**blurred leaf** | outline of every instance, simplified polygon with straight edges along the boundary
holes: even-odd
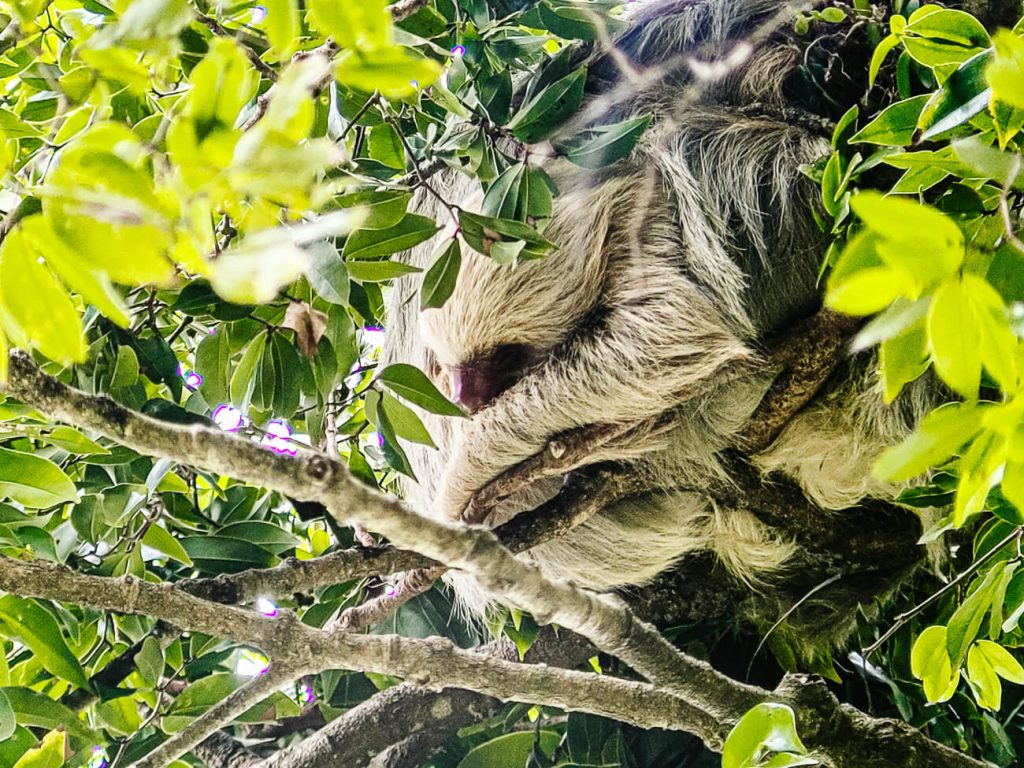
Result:
[[[40,744],[26,752],[15,764],[13,768],[60,768],[64,763],[66,744],[66,734],[62,731],[49,731],[44,735]]]
[[[988,80],[992,87],[995,95],[999,100],[1019,108],[1024,108],[1024,46],[1024,38],[1007,30],[1001,30],[994,36],[995,58],[987,73]]]
[[[65,365],[85,360],[86,350],[78,313],[67,292],[58,282],[47,266],[39,261],[29,248],[22,230],[16,230],[5,238],[0,248],[0,306],[35,347],[48,357]]]

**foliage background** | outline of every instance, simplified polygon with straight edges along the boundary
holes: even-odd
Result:
[[[554,136],[585,98],[581,51],[619,27],[617,3],[606,0],[400,2],[389,9],[383,0],[284,0],[216,5],[197,0],[31,0],[0,5],[0,209],[0,375],[10,347],[29,349],[60,379],[173,423],[218,424],[286,454],[308,444],[336,452],[357,476],[386,490],[407,467],[402,442],[430,440],[409,404],[443,413],[453,409],[415,369],[376,366],[386,286],[412,270],[391,257],[448,225],[407,211],[414,191],[431,195],[430,178],[442,166],[461,168],[487,189],[482,216],[449,208],[463,238],[446,241],[424,279],[422,306],[438,306],[452,290],[464,247],[506,262],[549,254],[542,227],[551,210],[552,184],[522,146]],[[920,375],[938,375],[957,401],[932,413],[912,439],[881,457],[878,473],[901,481],[931,472],[903,501],[949,511],[939,527],[957,547],[942,568],[949,582],[923,580],[899,597],[900,618],[864,617],[858,647],[869,648],[890,625],[896,630],[867,658],[857,653],[822,667],[846,699],[926,728],[933,737],[1002,765],[1013,765],[1024,746],[1019,714],[1024,572],[1019,573],[1024,504],[1023,251],[1019,236],[1024,115],[1024,28],[989,30],[966,12],[899,0],[880,6],[858,1],[799,14],[792,30],[799,40],[859,35],[872,51],[858,108],[836,112],[832,155],[805,171],[822,185],[821,224],[835,236],[822,268],[827,305],[848,314],[874,316],[854,341],[859,349],[878,345],[885,398]],[[148,458],[7,399],[0,409],[0,552],[9,557],[55,560],[84,572],[170,582],[274,566],[286,557],[311,558],[354,544],[354,531],[338,527],[318,508],[231,479]],[[5,594],[0,605],[0,766],[128,764],[221,699],[266,663],[257,653],[206,636],[178,636],[149,620]],[[638,730],[588,716],[508,704],[499,714],[457,734],[429,765],[705,765],[715,761],[683,735]],[[376,675],[334,669],[311,677],[253,709],[236,728],[270,750],[396,682]],[[796,659],[756,653],[762,628],[700,625],[673,628],[669,634],[697,656],[749,659],[754,680],[775,681]],[[453,615],[449,597],[437,588],[411,601],[371,632],[447,636],[468,647],[487,639]],[[629,153],[646,119],[563,135],[555,148],[582,166],[605,166]],[[294,610],[313,627],[390,587],[377,579],[338,584],[261,610]],[[530,618],[514,614],[492,626],[526,650],[537,632]],[[135,670],[114,688],[97,685],[97,673],[130,650]],[[309,713],[290,733],[259,724]],[[614,660],[594,657],[592,665],[615,671]]]

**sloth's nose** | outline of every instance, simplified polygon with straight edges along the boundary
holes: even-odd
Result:
[[[518,381],[528,369],[528,364],[535,356],[527,346],[519,344],[502,344],[486,352],[475,356],[451,370],[450,378],[452,397],[456,402],[470,413],[474,413],[488,405]]]
[[[502,377],[495,375],[496,371],[488,370],[489,366],[477,365],[462,366],[451,373],[452,396],[454,401],[470,413],[475,413],[493,401],[508,385],[502,382]]]

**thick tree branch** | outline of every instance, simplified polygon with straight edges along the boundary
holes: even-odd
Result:
[[[309,739],[271,758],[263,768],[330,768],[339,764],[351,768],[364,768],[374,756],[392,746],[398,737],[415,737],[415,742],[402,751],[402,756],[408,760],[394,765],[414,765],[411,750],[423,758],[440,748],[454,730],[485,719],[500,707],[500,700],[470,690],[448,689],[437,692],[404,682],[377,695],[335,719]],[[593,647],[580,637],[563,631],[558,636],[549,628],[544,628],[526,655],[525,662],[532,664],[543,664],[563,668],[576,667],[595,653]],[[509,640],[491,642],[475,651],[480,654],[510,661],[518,661],[518,651]]]
[[[201,743],[195,746],[192,751],[194,755],[205,763],[208,768],[251,768],[261,762],[260,758],[247,749],[237,741],[221,731],[216,731]]]

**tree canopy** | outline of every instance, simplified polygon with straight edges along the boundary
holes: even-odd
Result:
[[[628,157],[651,120],[647,115],[593,129],[583,119],[587,50],[605,45],[624,25],[617,0],[258,0],[21,0],[0,4],[0,708],[0,766],[322,766],[539,767],[885,765],[1015,765],[1024,749],[1024,627],[1024,353],[1024,133],[1024,19],[1000,0],[947,7],[906,0],[782,4],[759,33],[788,32],[805,46],[808,83],[824,98],[833,68],[859,89],[855,107],[835,111],[830,154],[802,170],[820,186],[819,222],[832,244],[822,256],[823,317],[871,318],[830,327],[834,350],[878,348],[880,395],[889,402],[921,375],[936,376],[950,394],[909,439],[878,457],[877,477],[912,484],[899,498],[906,507],[942,510],[924,540],[945,543],[940,579],[917,578],[888,605],[860,615],[851,655],[807,652],[773,627],[693,620],[657,631],[618,600],[543,579],[511,555],[559,530],[453,528],[416,517],[395,500],[396,477],[412,472],[402,445],[432,442],[416,412],[462,415],[417,368],[378,365],[386,292],[395,280],[421,279],[420,306],[440,307],[451,295],[467,248],[505,264],[558,255],[543,233],[557,190],[534,156],[539,147],[596,170]],[[506,610],[485,629],[459,617],[437,579],[449,566],[468,571],[533,613]],[[441,197],[430,181],[448,167],[477,179],[485,192],[479,213],[441,199],[442,221],[417,213],[415,196]],[[423,275],[396,256],[451,227]],[[732,680],[705,663],[724,654],[743,654],[749,683]],[[798,673],[828,677],[830,691]]]

